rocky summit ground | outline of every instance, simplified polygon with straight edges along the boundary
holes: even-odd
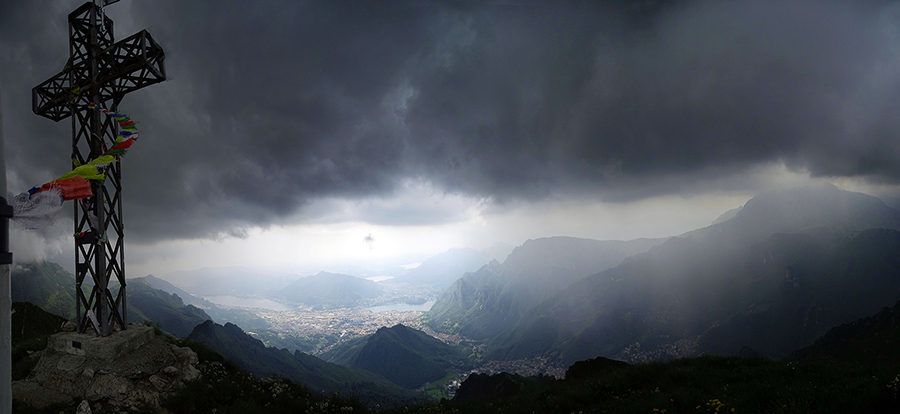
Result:
[[[166,412],[159,405],[165,396],[184,387],[185,383],[200,378],[198,355],[190,348],[174,345],[165,335],[156,335],[148,342],[119,358],[106,359],[88,355],[77,355],[48,348],[39,355],[40,360],[26,379],[12,382],[13,397],[39,410],[59,406],[69,407],[86,400],[94,412],[142,409],[150,409],[156,412]]]

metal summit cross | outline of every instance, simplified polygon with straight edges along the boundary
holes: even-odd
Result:
[[[94,0],[79,7],[68,16],[70,57],[62,71],[33,89],[33,113],[57,121],[72,116],[72,158],[73,168],[101,155],[116,142],[118,125],[113,119],[87,107],[88,102],[115,112],[122,98],[128,93],[165,80],[164,52],[145,29],[119,42],[114,41],[112,20],[105,16],[103,7],[119,0]],[[123,330],[127,324],[127,312],[121,190],[121,167],[118,160],[110,165],[103,184],[92,184],[92,197],[75,201],[75,233],[83,235],[75,243],[77,330],[83,334],[90,324],[103,336],[109,336],[116,324]],[[88,296],[82,289],[82,283],[89,274],[94,282]],[[118,280],[120,288],[115,295],[108,289],[111,278]]]

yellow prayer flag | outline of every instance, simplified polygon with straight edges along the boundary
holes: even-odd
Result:
[[[78,167],[71,171],[58,178],[57,180],[61,180],[79,176],[89,180],[104,180],[104,174],[100,173],[96,165],[84,165],[79,167]]]

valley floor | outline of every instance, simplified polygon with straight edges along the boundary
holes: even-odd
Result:
[[[476,357],[482,353],[483,345],[479,342],[466,339],[457,334],[452,335],[435,331],[421,323],[420,318],[422,311],[391,311],[373,312],[364,308],[347,308],[327,310],[294,310],[280,311],[244,308],[263,319],[270,325],[270,329],[279,335],[303,338],[316,338],[316,348],[301,351],[314,355],[319,355],[330,350],[335,346],[355,338],[373,333],[382,327],[389,327],[400,324],[422,331],[446,343],[458,346]],[[563,378],[566,367],[550,363],[547,358],[528,358],[508,361],[483,361],[468,369],[454,371],[451,375],[425,387],[439,390],[443,396],[452,397],[459,385],[472,374],[494,374],[505,372],[527,376],[546,375],[557,378]],[[283,346],[256,332],[248,331],[250,335],[257,337],[269,346]]]
[[[374,312],[361,308],[344,308],[318,311],[306,310],[275,311],[258,309],[251,310],[269,324],[272,330],[283,335],[311,338],[326,338],[317,349],[309,351],[310,354],[317,355],[346,340],[373,333],[380,327],[388,327],[400,324],[413,327],[418,326],[416,320],[423,313],[419,311],[392,311]]]

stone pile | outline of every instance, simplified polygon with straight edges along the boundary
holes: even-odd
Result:
[[[153,327],[135,326],[105,338],[71,332],[58,333],[51,337],[36,366],[26,379],[13,382],[13,396],[39,409],[57,405],[73,406],[77,403],[86,400],[95,411],[123,410],[152,407],[162,411],[159,405],[164,396],[183,388],[185,383],[200,378],[198,355],[191,348],[175,346],[166,336],[153,334]]]

